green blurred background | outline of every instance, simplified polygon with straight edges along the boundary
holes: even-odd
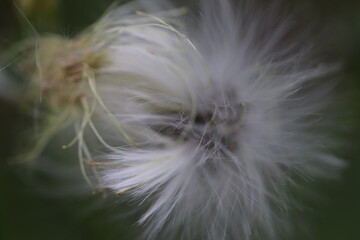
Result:
[[[16,99],[0,99],[0,239],[9,240],[26,240],[30,239],[45,240],[52,239],[81,240],[134,239],[137,229],[133,227],[137,214],[120,216],[117,212],[125,212],[132,207],[111,197],[103,199],[101,194],[86,194],[92,190],[81,185],[83,181],[72,162],[73,151],[59,151],[57,147],[68,140],[62,138],[54,139],[38,162],[39,166],[48,164],[45,172],[41,166],[32,171],[23,166],[12,166],[7,163],[8,157],[16,155],[16,148],[24,144],[21,138],[32,126],[32,118],[21,112],[16,103]],[[360,0],[309,0],[305,1],[295,0],[291,2],[310,4],[312,11],[309,15],[330,29],[328,34],[329,54],[336,58],[344,60],[345,64],[342,80],[337,89],[347,107],[338,111],[341,132],[338,137],[346,145],[336,152],[341,157],[347,159],[349,165],[342,175],[342,181],[320,183],[318,187],[321,199],[309,202],[303,214],[310,228],[311,235],[304,231],[296,235],[293,239],[334,240],[360,240],[360,160],[360,98]],[[113,1],[106,0],[19,0],[18,4],[39,33],[53,32],[66,36],[73,36],[98,18]],[[16,41],[34,35],[29,26],[10,0],[0,0],[0,70],[3,65],[2,52]],[[60,166],[51,163],[59,159],[65,163]],[[52,169],[54,174],[47,173],[48,169]]]

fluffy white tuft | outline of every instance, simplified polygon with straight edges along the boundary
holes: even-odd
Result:
[[[101,38],[107,39],[114,34],[114,40],[106,46],[108,64],[97,74],[98,90],[106,105],[117,118],[133,142],[112,152],[108,157],[112,167],[102,171],[102,183],[119,194],[128,193],[130,198],[149,208],[138,222],[146,227],[144,239],[176,239],[207,239],[212,240],[235,239],[249,240],[265,232],[266,240],[276,236],[281,211],[286,212],[288,200],[286,192],[293,181],[294,174],[306,177],[330,176],[329,168],[341,166],[341,161],[326,153],[330,144],[320,131],[323,123],[321,112],[328,103],[330,84],[324,84],[320,80],[334,71],[335,67],[319,63],[310,52],[314,49],[303,40],[310,36],[303,36],[293,29],[290,17],[279,18],[281,11],[272,5],[258,12],[252,3],[236,5],[230,0],[214,1],[201,1],[199,24],[188,24],[183,31],[179,16],[182,10],[145,14],[141,12],[134,15],[123,15],[117,20],[105,19],[101,29]]]

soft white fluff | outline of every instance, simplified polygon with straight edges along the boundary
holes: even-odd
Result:
[[[334,70],[334,66],[322,65],[310,54],[312,50],[303,40],[308,38],[292,28],[290,17],[281,17],[281,12],[271,4],[261,11],[252,3],[235,4],[229,0],[202,0],[200,6],[201,18],[193,20],[182,30],[177,11],[149,13],[126,14],[120,9],[102,22],[101,38],[107,39],[115,33],[114,41],[106,46],[108,63],[97,75],[98,90],[106,105],[120,122],[132,141],[109,154],[112,166],[102,171],[102,183],[123,197],[127,196],[149,207],[138,223],[145,225],[144,239],[206,239],[213,240],[234,239],[249,240],[265,234],[265,240],[277,236],[278,229],[288,226],[276,226],[281,220],[281,212],[286,212],[288,199],[286,191],[293,182],[292,175],[307,177],[329,176],[328,168],[342,165],[339,160],[326,153],[329,143],[319,130],[322,123],[321,111],[328,102],[329,85],[320,84],[319,78],[325,77]],[[156,10],[156,6],[147,1],[152,10]]]

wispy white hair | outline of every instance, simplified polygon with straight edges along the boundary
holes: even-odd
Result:
[[[110,110],[123,125],[124,129],[136,143],[114,149],[107,157],[112,167],[101,172],[102,184],[118,193],[120,197],[127,197],[149,207],[139,221],[145,228],[144,239],[206,239],[213,240],[236,239],[246,240],[264,236],[267,240],[277,236],[278,229],[287,227],[287,223],[280,227],[282,212],[286,212],[288,204],[287,189],[295,183],[294,175],[306,178],[333,176],[332,168],[341,166],[341,161],[328,153],[330,144],[321,131],[323,119],[322,112],[328,103],[331,85],[323,81],[335,71],[335,66],[318,62],[305,36],[292,26],[292,18],[282,13],[274,0],[263,9],[248,1],[239,5],[229,0],[204,0],[199,2],[201,16],[197,21],[191,20],[183,27],[176,16],[177,11],[161,12],[155,2],[147,1],[148,6],[139,4],[146,13],[149,5],[156,13],[125,14],[125,8],[117,10],[121,16],[112,22],[107,19],[109,26],[105,28],[102,38],[117,32],[114,42],[107,46],[108,64],[99,72],[97,82],[107,78],[111,84],[98,86],[99,93]]]

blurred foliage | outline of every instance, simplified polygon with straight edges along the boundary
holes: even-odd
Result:
[[[43,240],[54,239],[81,240],[134,239],[134,216],[113,219],[113,213],[129,207],[122,202],[117,205],[109,204],[115,199],[102,200],[101,194],[88,195],[64,194],[62,189],[72,187],[74,178],[70,173],[51,178],[41,171],[29,172],[27,167],[9,165],[7,159],[17,153],[15,147],[22,143],[19,138],[33,126],[30,117],[23,114],[14,102],[0,99],[0,239],[9,240],[19,240],[32,239]],[[340,140],[347,143],[338,155],[348,160],[349,167],[343,172],[343,181],[329,184],[324,183],[321,187],[321,194],[325,197],[317,202],[312,202],[306,212],[307,220],[312,227],[313,235],[305,237],[299,235],[295,239],[334,240],[360,240],[360,163],[359,159],[360,153],[360,101],[360,2],[356,0],[297,0],[294,2],[307,2],[313,7],[314,15],[331,29],[328,39],[331,44],[332,54],[341,59],[345,59],[345,70],[343,80],[338,87],[339,93],[345,96],[340,99],[348,106],[339,117],[343,134],[338,135]],[[98,18],[112,2],[112,0],[18,0],[17,5],[27,17],[39,33],[53,32],[66,36],[73,36]],[[4,65],[1,51],[20,39],[35,35],[26,20],[10,0],[0,0],[0,66]],[[57,151],[56,147],[49,147],[39,165],[51,159],[64,161],[71,167],[72,153]],[[55,138],[53,146],[59,146],[59,142]],[[52,194],[43,194],[49,190]],[[79,182],[83,181],[79,175]],[[88,212],[90,206],[94,207]],[[63,181],[68,178],[69,182]]]

